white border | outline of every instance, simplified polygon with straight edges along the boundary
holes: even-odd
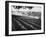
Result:
[[[39,4],[31,4],[19,3],[9,3],[9,35],[14,34],[21,34],[32,33],[42,33],[44,30],[44,25],[43,20],[44,22],[43,18],[44,20],[43,16],[44,12],[43,14],[43,9],[44,9],[43,5]],[[26,6],[24,5],[29,6],[40,6],[42,8],[41,11],[41,30],[33,30],[29,31],[31,30],[25,31],[12,31],[12,26],[11,17],[12,19],[11,14],[12,16],[11,11],[11,5],[14,5],[19,6],[17,5],[22,6]]]

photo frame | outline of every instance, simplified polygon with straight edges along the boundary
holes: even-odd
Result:
[[[10,36],[23,35],[27,35],[40,34],[45,34],[45,3],[41,3],[33,2],[29,2],[15,1],[5,1],[5,34],[6,36]]]

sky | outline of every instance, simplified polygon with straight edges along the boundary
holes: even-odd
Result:
[[[16,8],[12,7],[12,11],[19,11],[17,10],[21,11],[25,11],[29,12],[27,11],[36,12],[40,12],[41,10],[41,8],[39,7],[34,7],[31,9],[27,8],[23,9],[23,7],[19,9],[14,9]]]

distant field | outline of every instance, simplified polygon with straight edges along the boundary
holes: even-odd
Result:
[[[12,11],[12,15],[16,15],[23,16],[32,16],[37,17],[41,19],[41,12],[33,12],[29,11],[25,12],[26,11],[21,11],[15,12],[17,11]]]
[[[41,29],[41,19],[37,19],[26,17],[22,16],[12,15],[12,31],[16,31],[25,30],[37,30]],[[27,20],[27,18],[28,18],[28,19]]]

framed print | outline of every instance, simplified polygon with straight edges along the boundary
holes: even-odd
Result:
[[[5,15],[5,35],[8,36],[22,35],[27,35],[40,34],[44,34],[45,32],[45,3],[41,3],[33,2],[29,2],[15,1],[6,1],[5,4],[5,12],[6,10]]]

